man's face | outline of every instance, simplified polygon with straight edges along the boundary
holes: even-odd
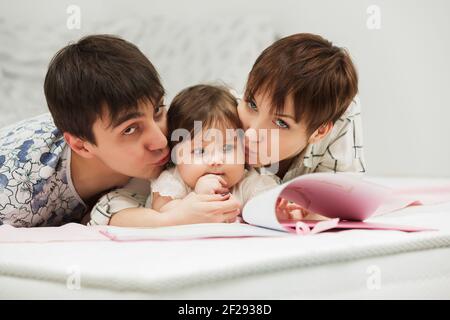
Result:
[[[149,102],[143,102],[138,104],[139,110],[120,116],[120,120],[116,126],[110,125],[110,116],[106,115],[96,120],[93,127],[94,136],[96,137],[97,145],[90,145],[91,151],[94,155],[108,167],[117,172],[127,176],[145,179],[149,179],[157,177],[162,170],[164,164],[169,160],[170,156],[167,140],[167,128],[166,109],[161,100],[160,104],[155,106]]]
[[[309,138],[304,121],[295,122],[294,106],[291,98],[287,99],[282,115],[270,112],[271,101],[268,95],[263,95],[259,94],[248,101],[242,99],[238,106],[238,113],[244,129],[246,132],[246,147],[245,151],[247,163],[252,166],[259,167],[291,158],[298,154],[307,146]],[[259,152],[267,153],[268,157],[261,157]]]

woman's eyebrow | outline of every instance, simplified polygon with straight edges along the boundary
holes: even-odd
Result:
[[[286,117],[291,119],[295,121],[296,121],[294,117],[290,115],[286,114],[281,114],[277,113],[274,115],[281,117]]]

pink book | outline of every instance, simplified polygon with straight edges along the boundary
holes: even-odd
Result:
[[[245,206],[243,216],[245,221],[251,224],[300,234],[317,233],[329,230],[361,229],[372,230],[394,230],[408,232],[431,231],[431,229],[418,226],[407,226],[365,222],[370,217],[395,211],[413,205],[433,204],[450,200],[450,185],[445,186],[402,189],[393,189],[367,181],[361,176],[345,173],[316,173],[302,176],[254,198]],[[274,208],[278,197],[294,202],[309,211],[330,219],[324,220],[278,221],[274,212],[272,215],[257,213],[266,210],[263,208]]]

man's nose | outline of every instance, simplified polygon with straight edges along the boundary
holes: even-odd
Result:
[[[145,145],[147,150],[153,151],[166,148],[168,144],[168,141],[166,136],[165,135],[157,125],[155,125],[146,133],[145,138]]]

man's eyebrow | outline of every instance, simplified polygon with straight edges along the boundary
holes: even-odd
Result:
[[[128,113],[120,116],[114,121],[113,125],[113,129],[119,126],[125,122],[132,119],[136,119],[144,116],[146,115],[142,112],[136,111],[134,112]]]

